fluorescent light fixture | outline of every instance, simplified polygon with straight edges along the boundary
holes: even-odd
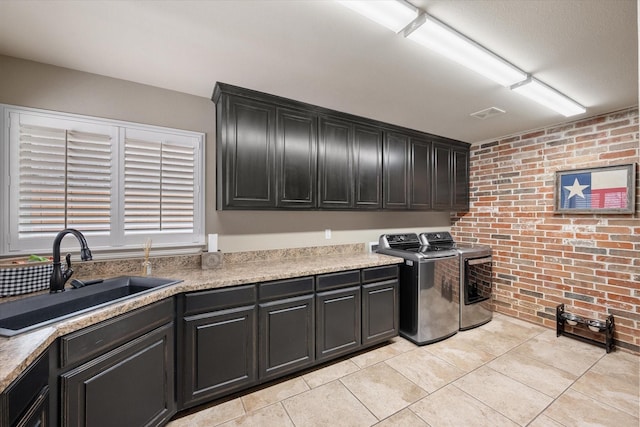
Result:
[[[337,2],[355,11],[381,25],[397,33],[403,29],[418,16],[417,10],[404,1],[390,0],[378,0],[374,1],[368,0],[338,0]]]
[[[406,35],[407,38],[423,45],[448,58],[490,79],[503,86],[508,87],[527,78],[527,74],[472,40],[461,34],[452,28],[432,17],[424,14],[425,22],[413,31]]]
[[[557,112],[567,117],[572,116],[586,112],[586,108],[554,89],[534,78],[530,77],[528,79],[511,87],[512,90],[531,99],[532,100]]]

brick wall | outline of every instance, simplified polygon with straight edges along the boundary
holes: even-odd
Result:
[[[603,320],[610,314],[615,315],[615,345],[640,353],[640,218],[639,214],[640,194],[636,199],[636,214],[554,214],[554,184],[556,171],[622,164],[638,163],[640,154],[638,135],[638,109],[634,108],[511,136],[471,147],[471,196],[470,211],[452,214],[452,232],[457,241],[490,245],[494,255],[494,310],[555,329],[555,306],[565,303],[565,310],[585,317]]]

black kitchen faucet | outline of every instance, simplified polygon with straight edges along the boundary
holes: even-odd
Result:
[[[66,281],[70,278],[73,273],[71,266],[71,254],[66,254],[66,268],[63,274],[61,267],[60,252],[61,241],[66,234],[73,234],[78,240],[81,246],[81,259],[84,261],[92,260],[92,255],[85,238],[82,233],[74,229],[65,229],[58,233],[53,242],[53,270],[50,279],[50,293],[54,293],[63,292]]]

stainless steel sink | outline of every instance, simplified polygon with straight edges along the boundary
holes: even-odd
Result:
[[[148,277],[123,276],[107,279],[100,283],[75,289],[68,289],[64,292],[60,293],[38,295],[0,304],[0,336],[8,337],[20,334],[46,325],[138,296],[160,288],[179,283],[183,280]]]

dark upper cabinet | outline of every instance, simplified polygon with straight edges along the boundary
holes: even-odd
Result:
[[[433,161],[433,183],[432,187],[433,197],[433,209],[442,210],[466,210],[469,206],[469,165],[468,150],[459,148],[446,143],[434,142],[432,151]]]
[[[276,164],[277,206],[285,208],[314,208],[317,204],[316,190],[317,146],[317,117],[313,114],[295,110],[277,109],[277,123]]]
[[[353,181],[352,176],[353,154],[353,125],[346,121],[321,116],[320,120],[318,156],[318,172],[319,208],[344,209],[353,207]]]
[[[384,143],[384,207],[390,209],[430,210],[431,206],[431,142],[418,136],[394,132],[386,132]]]
[[[431,142],[426,140],[411,137],[410,144],[409,189],[410,187],[409,208],[416,210],[427,210],[431,208],[431,182],[432,178],[431,159]]]
[[[452,152],[452,162],[454,180],[453,189],[453,209],[464,211],[469,209],[469,183],[470,179],[469,174],[469,151],[466,149],[460,149],[454,148]]]
[[[383,156],[384,168],[383,192],[384,196],[384,208],[393,209],[407,209],[409,206],[409,175],[408,171],[409,145],[409,136],[403,134],[392,132],[386,132],[384,142],[384,152]]]
[[[255,209],[388,210],[459,210],[468,208],[468,144],[255,91],[218,83],[212,96],[217,108],[217,209]]]
[[[319,122],[318,167],[319,207],[329,209],[378,209],[382,207],[381,194],[382,172],[382,133],[380,129],[345,120],[329,117],[321,117]]]
[[[218,108],[218,147],[218,179],[220,184],[218,190],[218,206],[223,209],[244,208],[274,208],[276,204],[275,169],[275,130],[276,110],[273,105],[241,97],[231,96],[223,96],[220,101],[223,105]]]
[[[357,124],[354,128],[354,142],[353,146],[354,152],[353,162],[354,184],[354,207],[361,209],[378,209],[382,207],[382,133],[379,129]]]

